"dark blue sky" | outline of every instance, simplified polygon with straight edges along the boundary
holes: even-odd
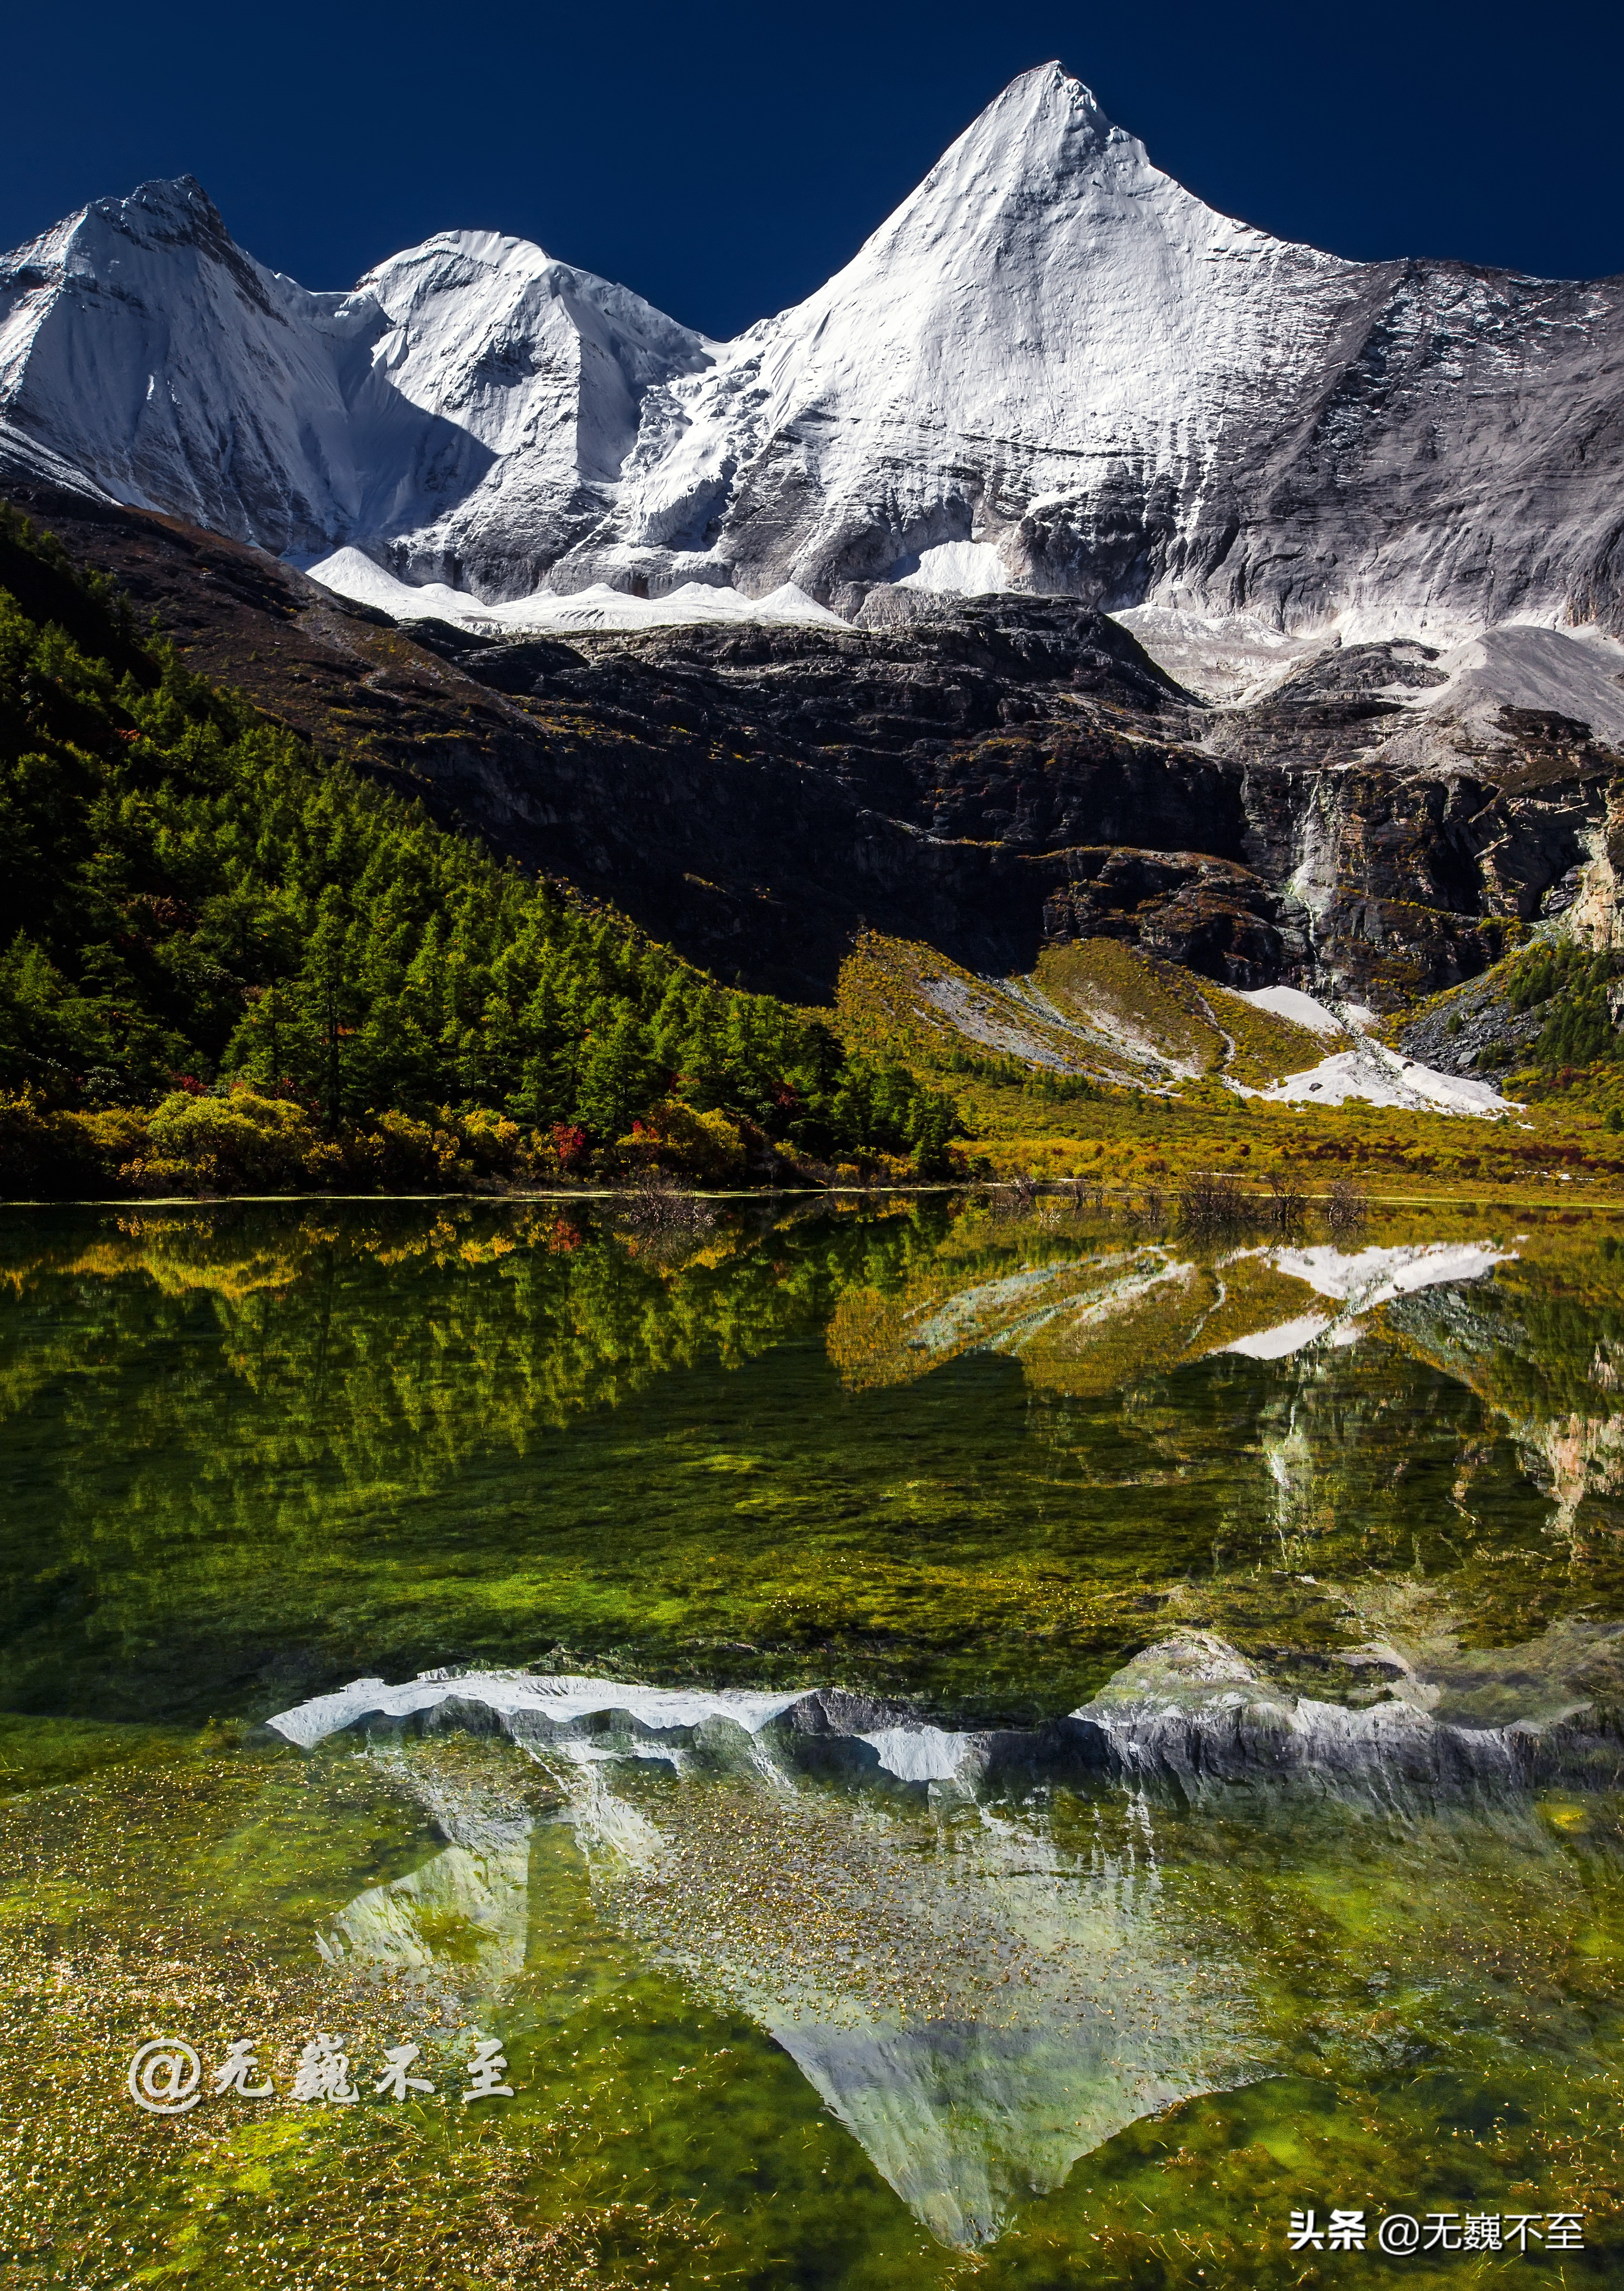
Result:
[[[92,197],[188,170],[202,178],[242,245],[311,286],[346,286],[380,258],[444,226],[500,227],[635,288],[684,322],[723,335],[804,295],[839,266],[982,105],[1017,71],[1058,54],[1165,168],[1220,210],[1350,257],[1444,253],[1563,277],[1624,271],[1624,138],[1619,125],[1624,8],[1577,0],[1559,7],[1235,5],[959,5],[959,0],[826,0],[810,6],[535,4],[300,0],[237,10],[174,0],[160,10],[81,0],[73,7],[9,11],[0,157],[0,246],[12,246]]]

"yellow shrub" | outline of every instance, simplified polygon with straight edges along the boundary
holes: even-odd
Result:
[[[617,1152],[629,1162],[645,1167],[657,1167],[699,1183],[726,1184],[742,1176],[746,1159],[744,1142],[739,1129],[719,1112],[699,1113],[677,1098],[668,1098],[656,1104],[634,1127],[630,1136],[619,1141]]]
[[[481,1174],[510,1174],[522,1155],[523,1134],[518,1123],[487,1108],[477,1107],[460,1117],[453,1116],[448,1108],[442,1109],[441,1121],[446,1129],[460,1131],[462,1154]]]
[[[392,1110],[371,1115],[372,1131],[361,1135],[355,1143],[377,1167],[379,1176],[387,1187],[452,1185],[473,1174],[471,1163],[462,1161],[460,1139],[444,1129],[437,1129]]]
[[[149,1119],[145,1111],[129,1106],[68,1114],[67,1118],[81,1132],[91,1149],[109,1165],[118,1165],[141,1158],[149,1146]]]
[[[265,1097],[240,1086],[224,1098],[178,1092],[164,1099],[149,1118],[149,1132],[156,1160],[181,1164],[203,1188],[221,1191],[285,1187],[297,1183],[304,1174],[305,1156],[318,1141],[304,1109],[286,1099]]]

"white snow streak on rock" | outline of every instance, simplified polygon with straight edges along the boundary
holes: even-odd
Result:
[[[1081,1065],[1084,1043],[1079,1039],[1076,1055],[1025,1026],[1012,982],[989,980],[973,985],[955,974],[948,974],[923,981],[919,990],[924,1004],[947,1019],[959,1034],[1003,1053],[1052,1070],[1069,1072]],[[1051,1021],[1062,1035],[1076,1032],[1057,1011]]]

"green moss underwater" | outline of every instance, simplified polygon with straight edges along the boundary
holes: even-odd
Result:
[[[1608,1763],[1514,1790],[1285,1773],[1131,1777],[1051,1763],[908,1780],[864,1751],[813,1758],[719,1724],[663,1745],[612,1716],[571,1740],[516,1740],[453,1695],[428,1722],[350,1724],[302,1750],[261,1723],[356,1678],[510,1668],[701,1692],[841,1687],[890,1706],[860,1723],[1038,1736],[1156,1642],[1208,1633],[1291,1694],[1357,1713],[1392,1692],[1468,1728],[1623,1708],[1624,1302],[1604,1229],[1572,1215],[1509,1231],[1467,1217],[1237,1251],[1123,1221],[942,1202],[749,1210],[701,1234],[655,1237],[554,1205],[300,1204],[0,1213],[4,1674],[0,1702],[0,2252],[17,2283],[831,2286],[1291,2285],[1356,2273],[1462,2285],[1525,2268],[1573,2285],[1619,2277],[1620,1802]],[[140,2043],[185,2037],[206,2067],[198,2104],[168,2118],[133,2106],[124,2075]],[[292,2099],[300,2054],[324,2032],[352,2063],[356,2102]],[[1363,2209],[1365,2251],[1287,2250],[1291,2214]],[[1465,2248],[1466,2218],[1538,2218],[1528,2254]],[[251,2038],[271,2096],[213,2092],[214,2066]],[[462,2101],[476,2045],[496,2041],[512,2097]],[[407,2045],[433,2094],[378,2094],[387,2048]],[[1436,2247],[1385,2257],[1375,2223],[1413,2214]],[[1336,1270],[1378,1249],[1427,1277]]]

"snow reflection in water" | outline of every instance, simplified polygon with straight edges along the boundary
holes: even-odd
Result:
[[[676,1696],[603,1687],[632,1706],[551,1719],[524,1710],[509,1720],[562,1787],[601,1914],[716,2001],[740,2008],[777,2040],[921,2221],[944,2243],[970,2246],[994,2239],[1022,2200],[1060,2185],[1076,2160],[1138,2118],[1194,2094],[1244,2082],[1259,2072],[1242,1979],[1165,1919],[1150,1807],[1137,1798],[1127,1820],[1063,1845],[1051,1833],[1046,1788],[988,1794],[975,1784],[972,1738],[900,1724],[834,1734],[823,1704],[764,1720],[759,1706],[731,1717],[721,1695],[670,1724]],[[524,1843],[496,1844],[476,1803],[456,1806],[429,1768],[427,1792],[442,1828],[466,1837],[406,1878],[359,1894],[321,1940],[324,1950],[380,1963],[431,1965],[437,1931],[454,1924],[460,1972],[474,1966],[494,2000],[521,1974],[527,1912]],[[373,1751],[419,1788],[419,1740],[373,1734]]]
[[[440,1753],[461,1729],[508,1736],[484,1748],[549,1781],[584,1861],[599,1917],[712,2003],[742,2011],[780,2045],[920,2221],[945,2245],[991,2242],[1025,2202],[1061,2186],[1077,2160],[1148,2114],[1279,2071],[1283,2027],[1259,2002],[1255,1882],[1220,1874],[1237,1851],[1300,1853],[1316,1885],[1343,1887],[1354,1850],[1367,1857],[1355,1894],[1449,1892],[1451,1869],[1537,1863],[1550,1852],[1539,1793],[1609,1787],[1624,1628],[1564,1626],[1498,1654],[1462,1653],[1446,1633],[1406,1655],[1387,1639],[1349,1654],[1339,1700],[1286,1688],[1209,1632],[1183,1632],[1146,1651],[1081,1710],[1044,1730],[954,1732],[835,1689],[795,1695],[679,1692],[580,1678],[485,1674],[357,1685],[284,1714],[276,1725],[309,1746],[335,1734],[360,1742],[434,1813],[448,1848],[410,1877],[357,1895],[321,1939],[324,1954],[431,1969],[444,1949],[497,2003],[518,1983],[543,1905],[526,1902],[528,1816],[490,1788],[449,1784]]]

